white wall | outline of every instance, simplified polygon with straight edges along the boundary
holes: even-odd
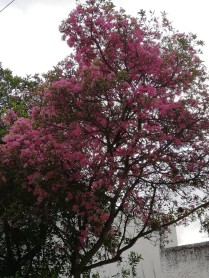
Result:
[[[99,272],[101,278],[112,278],[110,277],[118,278],[122,277],[121,271],[122,267],[127,269],[131,269],[128,263],[128,256],[131,250],[138,253],[142,255],[143,259],[137,266],[137,274],[136,278],[162,278],[162,275],[160,259],[160,251],[159,244],[155,245],[151,244],[149,240],[145,239],[139,239],[133,247],[122,255],[123,260],[120,266],[116,263],[107,265],[108,266],[101,267],[96,270]],[[172,226],[171,233],[167,238],[171,241],[166,247],[173,246],[177,246],[177,242],[176,229]],[[133,275],[128,276],[131,278]]]
[[[163,278],[209,278],[209,240],[208,242],[193,244],[186,245],[165,249],[161,251],[161,260],[162,270],[164,275]]]

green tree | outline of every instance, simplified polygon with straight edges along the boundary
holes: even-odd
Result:
[[[22,77],[13,75],[11,70],[7,69],[4,69],[0,62],[0,122],[0,139],[5,134],[7,129],[7,125],[12,123],[15,120],[16,116],[25,117],[29,115],[29,112],[32,106],[32,101],[34,96],[34,92],[39,85],[40,87],[42,83],[42,79],[37,73],[33,76]],[[3,121],[4,116],[6,115],[9,110],[8,117],[7,117],[11,122],[11,123]],[[13,116],[14,118],[12,122]]]
[[[23,266],[28,266],[25,268],[30,269],[30,259],[34,257],[40,250],[45,242],[45,236],[48,226],[44,225],[44,221],[39,220],[43,218],[41,209],[36,207],[34,197],[29,193],[18,186],[18,183],[15,179],[15,168],[13,172],[9,170],[6,186],[0,186],[0,231],[1,235],[0,240],[0,277],[6,277],[13,276],[19,272]],[[41,78],[37,75],[24,78],[18,76],[14,76],[9,69],[3,69],[0,63],[0,139],[2,143],[2,137],[5,135],[9,128],[18,117],[25,117],[29,115],[32,104],[34,104],[34,91],[40,86],[42,82]],[[4,165],[2,165],[2,171],[4,171]],[[38,99],[36,95],[35,99]]]

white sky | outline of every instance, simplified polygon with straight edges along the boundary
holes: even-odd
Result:
[[[61,21],[66,18],[75,5],[75,0],[15,0],[13,3],[0,13],[0,62],[2,62],[4,68],[8,67],[15,74],[24,76],[27,74],[41,73],[46,72],[51,69],[60,61],[68,55],[70,51],[65,42],[61,41],[61,35],[58,30],[59,25]],[[114,3],[122,7],[129,13],[134,14],[141,9],[148,10],[154,10],[158,13],[161,11],[166,11],[175,28],[182,32],[192,32],[197,34],[199,39],[205,41],[203,60],[209,68],[209,33],[207,29],[209,25],[208,6],[208,0],[177,0],[173,1],[165,0],[113,0]],[[198,233],[199,228],[197,224],[193,224],[189,227],[185,228],[178,228],[178,238],[179,244],[193,243],[208,240],[205,235]],[[0,0],[0,10],[10,2],[12,0]]]

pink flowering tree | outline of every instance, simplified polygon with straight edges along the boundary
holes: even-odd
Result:
[[[46,240],[53,242],[53,256],[62,258],[61,273],[78,278],[81,274],[97,267],[119,261],[123,253],[134,245],[139,238],[151,236],[155,232],[163,233],[170,225],[175,224],[190,216],[194,219],[195,213],[200,214],[209,206],[208,191],[208,155],[209,141],[208,134],[209,120],[208,105],[209,97],[205,83],[207,77],[205,68],[199,57],[199,48],[202,42],[197,40],[195,35],[176,32],[171,26],[164,14],[159,21],[152,13],[149,18],[142,10],[137,18],[126,15],[123,10],[117,11],[109,0],[90,0],[82,5],[78,4],[60,28],[69,46],[73,48],[73,54],[60,65],[55,80],[48,82],[40,93],[41,103],[34,107],[30,117],[17,119],[4,138],[4,144],[1,148],[2,164],[1,183],[6,183],[8,178],[8,169],[15,169],[15,179],[18,186],[36,197],[36,205],[43,208],[44,222],[47,218],[47,213],[53,211],[50,223],[50,233],[45,235]],[[135,227],[134,231],[130,232],[129,224]]]

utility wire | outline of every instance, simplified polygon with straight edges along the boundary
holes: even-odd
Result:
[[[9,5],[13,3],[15,0],[13,0],[9,3],[2,9],[0,11],[1,12],[6,9]]]

